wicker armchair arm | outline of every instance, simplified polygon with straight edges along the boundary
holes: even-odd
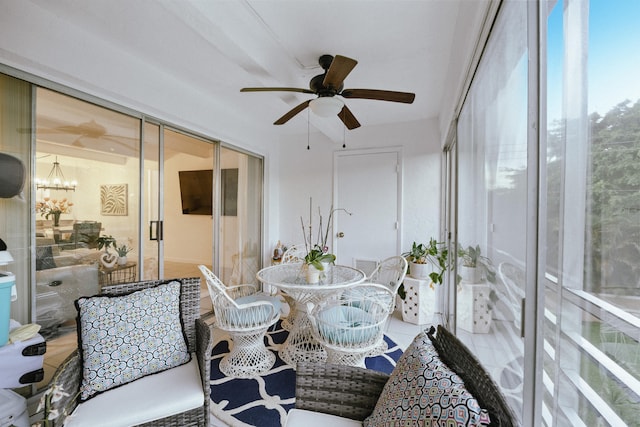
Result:
[[[208,418],[210,397],[210,360],[213,346],[211,328],[200,318],[196,318],[196,355],[200,371],[204,394],[205,394],[205,416]]]
[[[370,370],[349,366],[303,362],[298,362],[296,370],[296,408],[325,413],[362,421],[372,412],[380,394],[390,375]]]
[[[56,420],[56,424],[63,425],[66,417],[74,411],[77,405],[77,399],[82,375],[80,363],[80,359],[78,351],[74,350],[62,363],[56,371],[49,385],[49,391],[55,386],[55,390],[69,394],[67,395],[63,394],[61,398],[55,402],[51,401],[50,405],[46,407],[43,415],[44,419],[48,419],[50,412],[54,410],[58,410],[59,416]]]

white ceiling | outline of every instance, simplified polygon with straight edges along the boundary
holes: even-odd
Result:
[[[306,88],[314,75],[323,73],[317,61],[321,54],[340,54],[357,60],[358,64],[345,80],[345,88],[364,88],[411,92],[417,95],[412,105],[372,100],[350,99],[345,101],[363,127],[383,124],[438,118],[450,75],[461,75],[458,65],[464,62],[457,56],[469,54],[454,44],[468,28],[459,28],[469,19],[465,15],[476,15],[487,0],[156,0],[55,0],[31,0],[34,4],[63,21],[65,26],[92,33],[107,45],[132,58],[150,64],[163,72],[167,86],[175,80],[191,87],[208,100],[212,110],[223,110],[249,126],[271,126],[274,121],[299,103],[316,96],[286,92],[239,93],[241,87],[281,86]],[[338,118],[320,119],[305,111],[277,129],[280,134],[307,133],[307,121],[334,140],[342,138],[343,127]],[[69,46],[78,62],[100,57],[99,47],[83,46],[79,39],[76,46]],[[90,121],[92,117],[82,117],[76,124]],[[110,64],[116,71],[120,64]]]

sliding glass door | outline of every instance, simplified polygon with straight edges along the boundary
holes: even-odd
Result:
[[[456,317],[457,333],[472,349],[497,382],[518,417],[523,414],[524,363],[530,363],[535,354],[525,354],[524,330],[525,304],[535,304],[535,297],[527,298],[527,272],[534,267],[527,262],[530,248],[528,222],[530,185],[527,146],[528,95],[527,2],[505,2],[501,9],[458,120],[457,135],[457,249],[456,271],[458,276]]]
[[[136,280],[139,276],[140,243],[139,239],[140,155],[140,119],[42,88],[36,88],[35,192],[36,318],[46,336],[55,336],[68,330],[75,330],[75,308],[72,302],[80,296],[98,293],[102,285]]]
[[[164,277],[196,276],[200,275],[197,265],[202,264],[212,267],[214,252],[214,220],[216,213],[214,209],[215,188],[216,143],[163,127],[162,132],[164,160],[162,174],[163,181],[160,194],[162,202],[161,235],[162,246],[161,269]],[[151,234],[156,233],[155,228],[151,222]]]

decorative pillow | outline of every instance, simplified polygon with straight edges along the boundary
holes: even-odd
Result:
[[[180,293],[181,283],[176,280],[153,287],[136,291],[126,295],[82,297],[75,302],[78,313],[78,337],[82,368],[82,377],[79,400],[84,401],[100,393],[135,380],[144,376],[166,370],[190,362],[191,356],[188,351],[185,336],[182,328],[180,312]]]
[[[422,332],[415,339],[399,360],[382,392],[373,412],[364,422],[365,427],[397,425],[452,426],[481,426],[490,424],[488,413],[480,407],[476,399],[467,391],[461,378],[441,362],[435,349],[426,334]]]

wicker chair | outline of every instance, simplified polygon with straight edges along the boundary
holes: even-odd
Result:
[[[203,406],[188,411],[140,425],[145,426],[209,426],[210,388],[210,357],[212,349],[212,338],[209,326],[200,319],[200,278],[178,279],[182,282],[180,305],[181,315],[189,351],[195,354],[198,364],[202,384],[203,400]],[[81,360],[78,351],[76,350],[59,366],[48,387],[60,387],[69,395],[51,403],[51,406],[45,409],[44,418],[48,418],[50,414],[46,410],[57,410],[61,415],[55,419],[57,425],[63,425],[67,414],[71,414],[78,405],[76,399],[82,378]],[[147,281],[121,284],[102,287],[102,294],[115,295],[127,294],[133,291],[145,289],[168,281],[166,280]],[[155,403],[150,401],[150,406]],[[114,407],[114,412],[119,409]]]
[[[401,256],[394,256],[385,259],[379,263],[372,273],[366,278],[367,282],[379,284],[385,286],[390,290],[392,297],[389,301],[390,307],[390,314],[392,314],[395,308],[395,296],[406,275],[408,264],[406,259]],[[379,346],[371,350],[368,356],[376,356],[385,353],[388,349],[388,345],[386,341],[382,340]],[[385,331],[388,330],[390,315],[386,320]]]
[[[299,263],[303,262],[306,255],[305,244],[297,244],[288,248],[283,255],[281,262],[282,264],[291,263]],[[286,294],[286,292],[280,291],[280,293],[289,307],[289,314],[282,320],[281,325],[283,329],[290,331],[296,314],[296,302],[292,297]]]
[[[364,283],[356,285],[349,289],[348,294],[322,300],[316,305],[309,304],[308,314],[311,325],[311,332],[315,339],[323,345],[327,352],[327,363],[347,365],[364,367],[364,359],[374,349],[378,347],[383,340],[384,326],[390,312],[389,300],[393,300],[393,295],[387,287],[378,284]]]
[[[200,265],[199,269],[205,275],[215,314],[215,326],[229,334],[232,341],[231,351],[223,357],[220,363],[220,371],[229,377],[238,378],[249,378],[257,376],[271,369],[275,362],[275,354],[267,349],[264,343],[264,337],[267,330],[277,322],[280,316],[280,300],[276,297],[259,293],[254,285],[242,285],[227,287],[204,265]]]
[[[350,366],[305,362],[299,362],[296,371],[295,408],[288,413],[286,427],[303,427],[311,425],[357,425],[372,413],[381,394],[390,376],[376,371]],[[438,326],[436,337],[436,330],[433,326],[428,333],[441,359],[462,378],[466,387],[477,400],[481,407],[488,410],[491,420],[491,426],[510,427],[518,425],[516,417],[499,388],[468,348],[442,326]],[[324,413],[347,420],[343,422],[334,418],[324,418]],[[414,420],[412,425],[425,420]],[[357,421],[349,424],[348,420]]]
[[[403,281],[406,274],[408,264],[406,259],[401,256],[394,256],[386,259],[379,263],[375,270],[371,273],[367,279],[368,282],[381,284],[389,288],[389,289],[394,295],[397,293],[398,289]]]

